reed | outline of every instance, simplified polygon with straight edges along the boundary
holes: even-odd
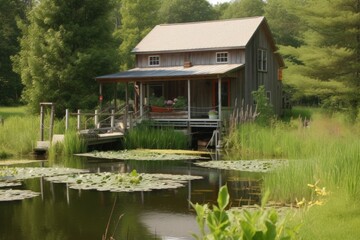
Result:
[[[49,151],[49,158],[54,159],[58,156],[72,156],[73,154],[86,152],[87,150],[86,142],[78,135],[76,131],[72,130],[70,130],[65,133],[63,142],[54,144],[52,145]]]
[[[142,123],[144,124],[139,125],[135,128],[129,131],[125,136],[124,143],[124,147],[127,149],[145,148],[154,149],[188,149],[188,138],[183,132],[179,132],[172,128],[155,128],[146,123]]]
[[[35,145],[36,141],[39,137],[39,118],[31,115],[26,115],[24,118],[16,114],[13,116],[8,115],[3,124],[0,124],[0,151],[4,157],[9,158],[10,156],[17,157],[21,157],[30,153]]]
[[[357,125],[351,126],[340,120],[342,118],[332,118],[316,113],[311,120],[310,124],[304,126],[302,119],[291,120],[289,123],[277,122],[272,123],[271,127],[262,127],[255,124],[248,124],[242,125],[235,131],[231,133],[228,137],[226,146],[230,149],[234,150],[239,153],[238,158],[278,158],[289,159],[289,165],[282,169],[265,175],[263,187],[271,190],[271,198],[279,201],[294,202],[296,198],[308,197],[311,193],[307,188],[307,184],[320,181],[321,186],[325,186],[333,191],[343,188],[350,199],[360,195],[360,176],[357,174],[360,170],[360,148],[359,129]]]

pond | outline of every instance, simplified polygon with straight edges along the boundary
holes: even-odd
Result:
[[[13,189],[25,189],[42,193],[37,197],[19,201],[5,202],[0,202],[0,239],[101,239],[106,232],[109,240],[111,236],[115,239],[193,239],[190,234],[198,232],[195,214],[190,203],[215,203],[219,187],[227,183],[233,206],[258,203],[259,199],[259,180],[262,176],[258,173],[211,169],[195,165],[195,160],[167,161],[120,161],[79,157],[60,163],[66,167],[87,169],[93,172],[131,172],[134,168],[140,173],[160,173],[201,176],[201,179],[187,181],[183,187],[169,190],[155,190],[148,192],[116,192],[89,190],[77,190],[69,188],[68,184],[50,182],[42,178],[38,178],[25,180],[23,185]],[[25,165],[30,167],[51,166],[59,166],[59,163],[41,162]]]

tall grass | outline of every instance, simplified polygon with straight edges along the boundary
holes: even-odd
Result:
[[[4,123],[0,125],[0,159],[9,158],[15,158],[22,157],[32,152],[38,140],[40,140],[40,135],[39,116],[31,115],[26,113],[26,107],[0,107],[0,116],[4,119]],[[74,130],[65,134],[65,138],[62,146],[55,146],[50,149],[50,155],[54,155],[58,154],[65,155],[71,155],[74,153],[83,152],[86,147],[83,140],[79,139]],[[56,134],[64,134],[65,132],[65,119],[55,119],[53,133]],[[49,126],[50,117],[47,113],[45,117],[44,128],[44,140],[49,140]],[[70,126],[72,129],[76,129],[76,118],[70,118]]]
[[[87,148],[85,140],[80,137],[77,133],[76,131],[70,131],[70,130],[65,133],[64,137],[64,141],[52,145],[49,151],[49,158],[52,159],[56,159],[57,155],[62,157],[67,156],[72,156],[73,154],[86,152]]]
[[[39,117],[34,116],[30,115],[27,115],[23,117],[15,116],[8,116],[5,120],[3,125],[0,124],[0,152],[4,152],[7,157],[11,156],[16,157],[21,157],[30,153],[35,145],[36,141],[39,139]]]
[[[297,198],[308,197],[311,193],[306,184],[320,181],[320,185],[325,186],[333,191],[340,189],[344,189],[348,197],[352,198],[360,195],[360,150],[359,125],[348,125],[340,120],[340,118],[329,118],[318,113],[313,116],[309,127],[303,127],[301,120],[293,120],[288,123],[277,122],[273,123],[271,127],[261,127],[253,124],[241,125],[238,130],[230,134],[227,140],[227,146],[238,154],[240,158],[281,158],[290,160],[288,166],[275,172],[268,174],[264,176],[264,189],[271,189],[271,196],[274,200],[287,201],[293,201]]]
[[[257,158],[287,158],[289,163],[282,168],[263,176],[263,191],[270,190],[270,199],[282,202],[293,202],[304,197],[309,201],[312,197],[312,190],[306,185],[317,182],[318,186],[325,187],[330,193],[324,206],[311,207],[305,215],[301,215],[296,223],[302,223],[299,233],[302,239],[352,239],[360,234],[359,223],[360,203],[360,121],[353,125],[348,125],[348,120],[342,115],[335,115],[330,117],[319,112],[311,112],[311,124],[304,128],[301,120],[291,120],[287,123],[279,122],[274,122],[271,127],[265,128],[253,124],[240,126],[238,130],[230,134],[228,138],[228,145],[242,157]]]
[[[146,123],[137,126],[137,127],[129,131],[125,136],[124,143],[124,147],[127,149],[143,148],[158,149],[184,149],[188,148],[188,136],[181,132],[179,132],[172,128],[155,128],[150,126],[150,125]]]

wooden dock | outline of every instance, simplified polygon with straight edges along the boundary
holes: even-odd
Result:
[[[124,136],[125,135],[121,132],[111,132],[107,133],[98,133],[100,134],[92,133],[81,133],[80,135],[85,141],[87,146],[91,146],[96,145],[110,143],[120,141]],[[38,154],[39,155],[44,154],[48,151],[52,144],[63,142],[64,138],[64,135],[54,135],[52,141],[37,141],[36,146],[34,149],[34,153]]]
[[[114,142],[116,142],[120,140],[124,137],[124,133],[120,132],[116,132],[100,133],[84,133],[83,131],[80,135],[84,140],[85,138],[86,143],[88,146],[102,144]]]

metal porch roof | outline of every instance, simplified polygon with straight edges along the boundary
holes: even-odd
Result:
[[[125,82],[129,81],[150,80],[160,80],[183,79],[189,79],[207,77],[225,74],[240,68],[245,64],[218,64],[216,65],[198,65],[187,68],[182,67],[184,66],[166,67],[137,68],[134,68],[127,71],[112,74],[96,77],[97,82]]]

